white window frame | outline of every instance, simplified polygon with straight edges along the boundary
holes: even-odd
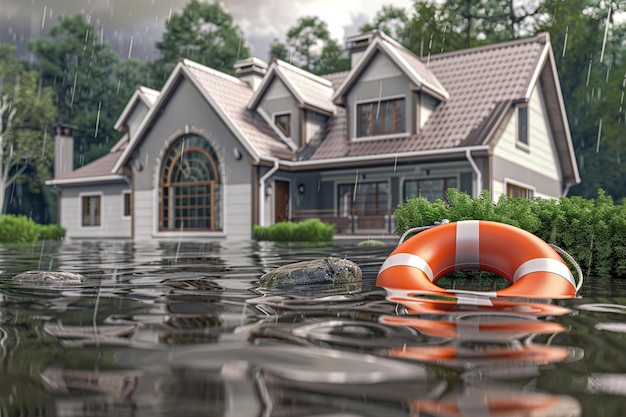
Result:
[[[515,142],[517,147],[526,151],[530,151],[530,109],[528,103],[524,102],[517,105],[515,109]],[[526,125],[525,129],[526,135],[525,142],[521,140],[521,136],[523,131],[521,128],[521,120],[520,113],[521,109],[525,109],[526,113]]]
[[[407,117],[408,113],[406,109],[409,98],[405,95],[399,95],[383,96],[374,98],[355,100],[352,112],[353,117],[351,137],[353,141],[358,141],[379,140],[391,138],[407,137],[410,136],[410,128]],[[373,103],[395,100],[403,98],[405,107],[404,110],[404,127],[405,131],[397,133],[371,136],[358,136],[357,132],[358,126],[358,108],[360,104]]]
[[[97,230],[103,228],[104,220],[104,196],[103,192],[81,192],[78,196],[79,213],[80,213],[78,220],[79,224],[79,228],[85,230]],[[100,197],[100,225],[83,225],[83,197]]]
[[[122,205],[121,203],[122,209],[122,219],[127,219],[131,218],[132,214],[132,196],[130,190],[123,190],[121,194],[122,200]],[[130,204],[130,214],[128,215],[125,214],[125,196],[129,194]]]

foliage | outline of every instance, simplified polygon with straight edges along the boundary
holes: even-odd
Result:
[[[39,240],[62,240],[65,236],[65,231],[62,227],[57,224],[48,224],[44,225],[38,225],[39,233]]]
[[[282,59],[289,57],[289,62],[315,74],[324,74],[347,70],[350,66],[350,58],[341,47],[338,41],[332,39],[326,22],[315,16],[307,16],[299,19],[296,26],[290,28],[287,34],[285,46],[275,39],[271,47],[270,57]]]
[[[266,227],[255,225],[253,231],[253,238],[260,241],[264,240],[282,242],[326,242],[332,240],[335,230],[334,225],[324,223],[318,219],[310,219],[300,222],[281,222]]]
[[[0,242],[5,243],[28,243],[37,241],[38,239],[55,240],[61,240],[65,235],[65,230],[56,224],[42,225],[36,223],[30,218],[23,215],[2,215],[0,218]]]
[[[250,57],[251,52],[243,37],[241,30],[233,22],[232,16],[226,12],[218,2],[209,3],[196,0],[191,0],[185,7],[180,14],[176,13],[168,20],[162,40],[155,44],[162,56],[154,64],[155,81],[164,82],[180,58],[187,58],[217,70],[230,74],[234,73],[234,64],[239,60]]]
[[[33,71],[29,71],[12,56],[14,48],[0,43],[0,213],[4,212],[6,190],[19,179],[27,181],[31,189],[37,190],[40,184],[48,178],[53,156],[53,142],[48,131],[54,120],[56,112],[53,103],[53,92],[51,88],[39,88],[39,75]],[[29,169],[27,177],[23,175]]]
[[[86,21],[82,15],[60,16],[59,21],[52,27],[49,38],[40,38],[29,42],[29,47],[37,58],[37,69],[42,75],[43,85],[55,89],[54,103],[58,112],[58,120],[65,124],[75,125],[75,165],[82,165],[105,154],[115,142],[120,134],[114,130],[114,124],[125,104],[124,98],[129,98],[133,91],[119,91],[118,84],[119,59],[108,43],[102,43],[94,26]]]
[[[35,242],[39,236],[39,230],[36,223],[31,219],[23,215],[14,216],[12,215],[0,216],[0,242],[9,243],[20,243]]]
[[[619,204],[614,204],[613,199],[600,189],[595,199],[585,199],[579,196],[564,197],[557,200],[537,198],[533,199],[523,199],[501,196],[495,205],[486,192],[477,198],[473,198],[454,189],[448,189],[446,202],[439,200],[432,203],[423,198],[410,199],[400,204],[395,212],[396,222],[396,234],[401,235],[407,230],[414,227],[429,226],[444,219],[455,221],[472,219],[494,221],[513,225],[533,233],[548,243],[561,247],[573,256],[587,275],[604,278],[613,277],[626,278],[626,199]]]
[[[360,33],[366,33],[378,29],[397,41],[403,43],[407,40],[406,37],[407,33],[406,29],[409,23],[408,13],[402,8],[391,5],[384,5],[376,14],[373,19],[372,23],[366,23],[359,28]]]

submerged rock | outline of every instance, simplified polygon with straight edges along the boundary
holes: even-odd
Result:
[[[32,283],[62,284],[67,283],[79,283],[83,282],[84,278],[81,274],[59,271],[27,271],[17,275],[12,278],[13,282]]]
[[[315,284],[327,284],[340,285],[360,283],[362,279],[362,275],[360,267],[353,262],[348,260],[334,257],[329,257],[285,265],[263,275],[260,280],[263,287],[269,288]]]

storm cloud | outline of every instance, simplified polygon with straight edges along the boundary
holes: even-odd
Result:
[[[13,44],[19,47],[18,58],[29,59],[26,44],[28,39],[47,36],[51,28],[61,15],[83,14],[87,20],[96,26],[104,41],[109,42],[122,58],[153,59],[158,55],[154,45],[161,38],[167,19],[184,8],[189,0],[0,0],[0,42]],[[328,23],[332,36],[343,43],[346,36],[357,33],[358,27],[367,22],[388,2],[377,0],[300,0],[296,1],[280,0],[228,0],[221,3],[241,29],[255,56],[267,59],[270,44],[274,38],[282,40],[290,27],[294,26],[299,18],[306,16],[318,16]],[[393,0],[394,6],[405,8],[409,13],[413,0]]]

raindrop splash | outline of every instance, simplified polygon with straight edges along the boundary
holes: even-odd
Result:
[[[98,105],[97,117],[96,122],[95,129],[94,138],[97,138],[98,134],[100,118],[101,110],[101,100]]]
[[[47,124],[44,128],[44,134],[42,148],[42,153],[41,157],[43,158],[45,154],[45,149],[47,138],[48,128]]]
[[[596,153],[599,153],[600,142],[602,130],[602,119],[600,119],[599,123],[597,139],[596,149]]]
[[[612,9],[612,5],[609,5],[609,7],[606,21],[604,34],[603,41],[600,58],[600,62],[603,62],[604,53],[607,40],[608,32],[609,27],[610,23]]]
[[[46,17],[47,11],[47,6],[44,6],[43,14],[42,18],[41,27],[42,32],[44,30]]]

